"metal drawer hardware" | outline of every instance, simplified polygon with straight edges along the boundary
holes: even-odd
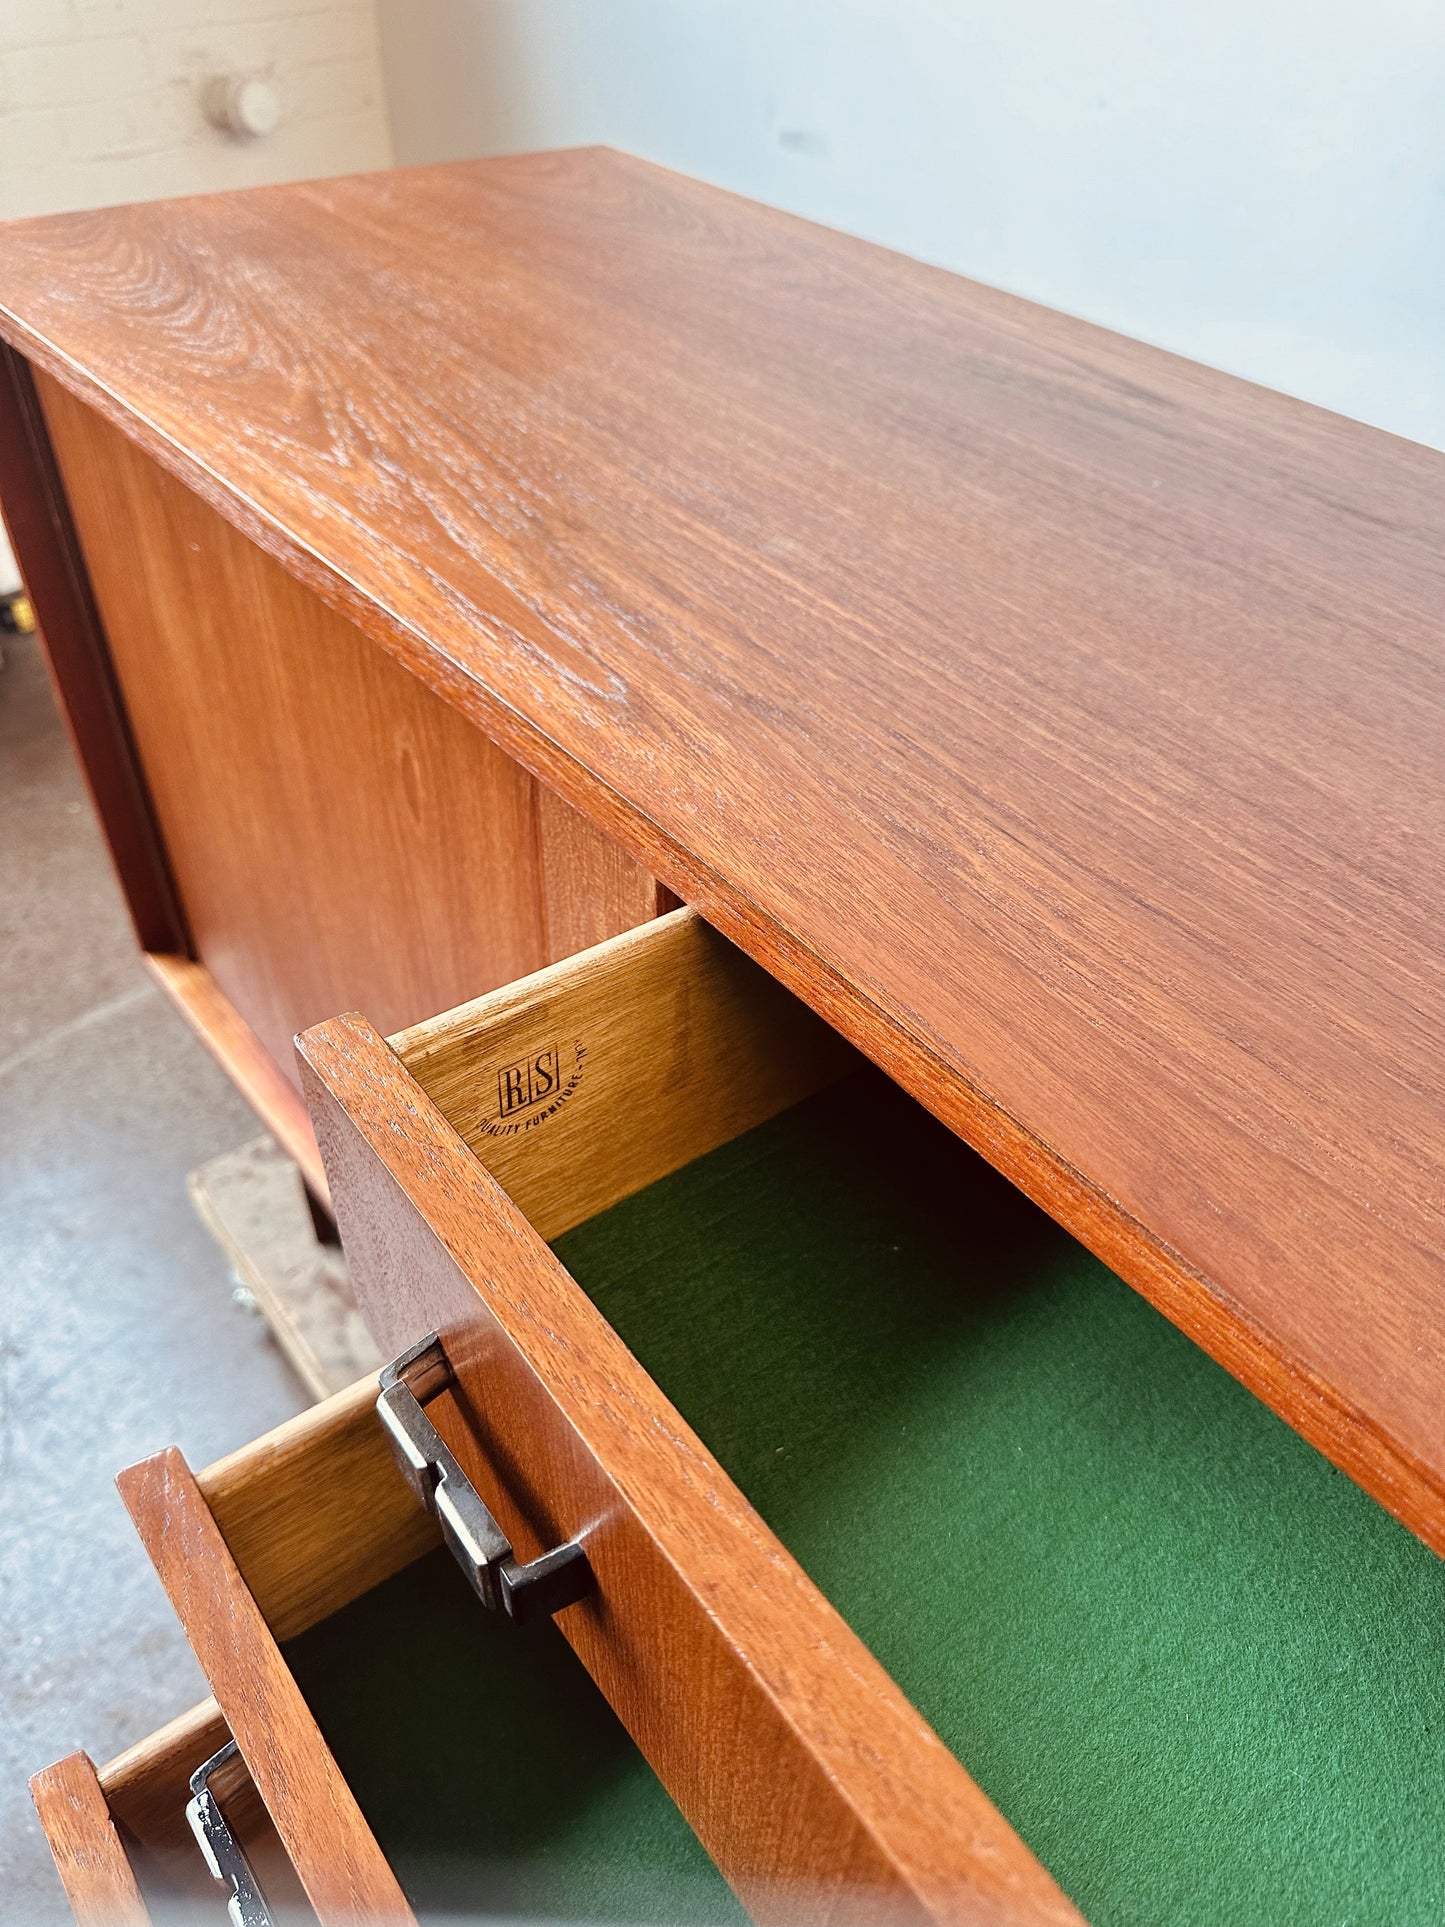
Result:
[[[564,1544],[523,1565],[516,1560],[511,1543],[421,1407],[452,1382],[453,1375],[438,1336],[433,1332],[382,1370],[377,1411],[400,1467],[417,1496],[437,1518],[445,1540],[484,1606],[503,1610],[520,1623],[551,1614],[581,1598],[595,1583],[584,1549],[576,1541]]]
[[[211,1783],[214,1777],[222,1780],[222,1791],[233,1790],[246,1772],[236,1743],[232,1740],[194,1772],[190,1781],[192,1796],[185,1809],[186,1818],[215,1880],[231,1889],[226,1909],[235,1927],[273,1927],[272,1918],[242,1846],[226,1822]]]

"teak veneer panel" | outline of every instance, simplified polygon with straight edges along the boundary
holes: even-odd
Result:
[[[300,1040],[303,1073],[360,1304],[378,1343],[397,1352],[433,1327],[442,1334],[466,1427],[438,1423],[522,1555],[580,1536],[597,1579],[597,1590],[556,1621],[745,1905],[764,1922],[1075,1923],[1079,1914],[860,1641],[797,1566],[494,1179],[365,1020],[350,1016],[317,1028]]]
[[[1445,457],[627,158],[584,151],[470,163],[29,221],[0,235],[0,330],[514,753],[842,1030],[1433,1544],[1445,1550],[1445,1231],[1440,1210],[1445,802]]]
[[[658,888],[623,852],[597,853],[598,833],[559,799],[541,816],[536,782],[525,770],[102,418],[42,372],[36,381],[117,677],[197,956],[276,1065],[294,1081],[293,1035],[307,1025],[359,1001],[388,1013],[396,1027],[545,964],[570,942],[588,886],[606,892],[590,916],[608,935],[657,914]]]

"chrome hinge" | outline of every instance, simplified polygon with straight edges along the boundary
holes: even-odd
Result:
[[[517,1561],[508,1538],[423,1410],[423,1405],[452,1382],[453,1375],[438,1336],[433,1332],[382,1370],[377,1410],[398,1463],[416,1495],[438,1519],[445,1540],[481,1601],[492,1610],[502,1609],[519,1622],[551,1614],[581,1598],[594,1584],[584,1547],[571,1541],[524,1564]]]
[[[226,1822],[211,1782],[218,1777],[234,1786],[246,1770],[234,1740],[229,1742],[194,1772],[190,1780],[192,1796],[185,1809],[186,1818],[215,1880],[231,1889],[226,1908],[235,1927],[273,1927],[271,1915],[242,1846]]]

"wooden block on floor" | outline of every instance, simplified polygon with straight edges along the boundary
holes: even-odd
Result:
[[[240,1286],[252,1297],[302,1381],[315,1399],[324,1398],[379,1368],[384,1361],[360,1318],[341,1248],[318,1240],[297,1167],[267,1135],[212,1159],[190,1174],[187,1188],[200,1217],[223,1250]]]

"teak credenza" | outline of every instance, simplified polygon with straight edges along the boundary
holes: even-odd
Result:
[[[131,1921],[196,1878],[177,1817],[194,1793],[279,1910],[302,1895],[326,1924],[465,1908],[549,1918],[1012,1921],[1437,1919],[1445,1904],[1445,1289],[1440,1061],[1445,818],[1445,457],[621,156],[589,149],[13,223],[0,233],[4,509],[141,942],[164,982],[335,1211],[368,1325],[399,1365],[198,1475],[173,1451],[125,1472],[121,1487],[216,1698],[104,1770],[77,1755],[37,1778],[37,1801],[80,1919]]]

